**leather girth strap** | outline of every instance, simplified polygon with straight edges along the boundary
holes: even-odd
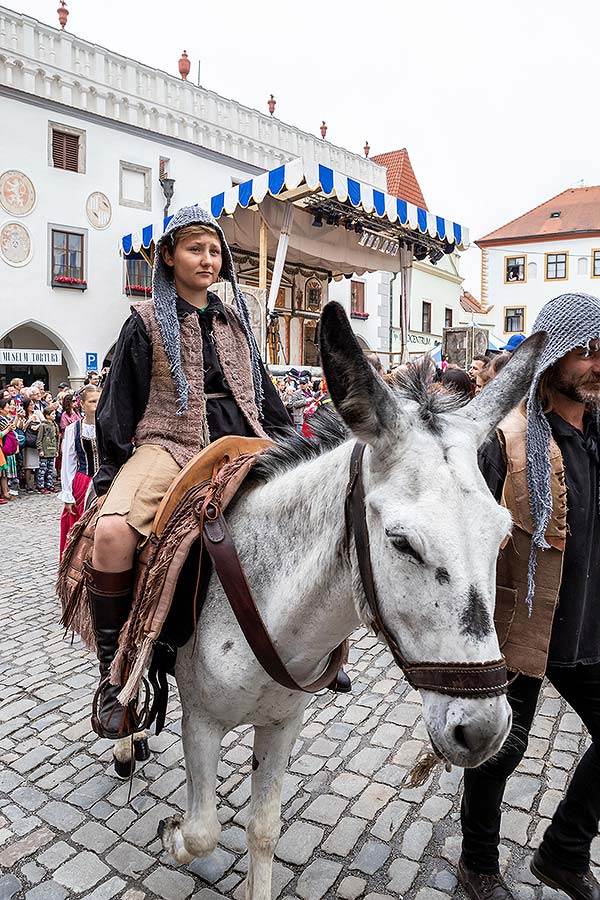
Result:
[[[350,547],[350,537],[353,533],[362,586],[373,618],[374,631],[385,639],[396,663],[403,671],[407,680],[414,688],[433,691],[451,696],[470,697],[496,696],[506,692],[508,685],[506,665],[503,659],[480,663],[410,663],[405,660],[396,641],[383,622],[377,601],[375,585],[372,571],[362,472],[362,463],[366,445],[357,440],[351,455],[350,472],[345,501],[346,546]]]
[[[347,641],[342,642],[332,653],[325,670],[321,676],[308,685],[300,685],[288,671],[272,643],[247,581],[224,516],[216,505],[210,504],[206,509],[203,528],[204,544],[210,556],[235,616],[244,636],[255,656],[269,676],[282,686],[292,690],[315,693],[325,688],[334,688],[338,672],[346,660],[347,652]]]

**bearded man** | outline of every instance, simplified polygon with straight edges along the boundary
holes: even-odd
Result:
[[[526,407],[513,411],[498,427],[496,436],[480,452],[480,467],[494,496],[513,513],[514,530],[500,552],[497,568],[496,629],[509,672],[515,673],[507,695],[513,711],[512,731],[501,753],[476,769],[466,770],[461,815],[463,843],[458,876],[469,898],[476,900],[515,900],[499,873],[500,810],[506,782],[523,758],[544,675],[579,715],[590,733],[591,743],[575,769],[561,801],[530,864],[535,878],[577,900],[600,900],[600,885],[590,870],[590,844],[597,834],[600,817],[600,475],[599,452],[600,414],[600,299],[583,294],[563,294],[544,305],[532,331],[546,331],[549,341],[539,360]]]

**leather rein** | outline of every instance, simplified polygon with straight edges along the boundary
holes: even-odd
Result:
[[[409,663],[403,658],[397,643],[384,624],[378,606],[371,564],[362,471],[362,462],[366,445],[357,441],[351,455],[350,474],[345,497],[345,518],[347,545],[353,533],[363,590],[372,614],[374,631],[385,639],[395,661],[403,671],[407,680],[413,687],[461,697],[478,697],[495,696],[506,692],[508,684],[506,667],[503,659],[481,663]],[[200,522],[203,541],[242,632],[257,660],[272,679],[284,687],[296,691],[315,693],[325,688],[346,690],[337,681],[338,673],[347,660],[348,642],[344,641],[331,653],[324,672],[308,685],[300,685],[289,672],[272,642],[248,584],[224,515],[217,498],[218,490],[208,494],[202,507]]]
[[[489,697],[505,694],[508,686],[507,671],[504,659],[478,663],[458,663],[408,662],[403,656],[397,643],[383,621],[378,604],[371,563],[369,537],[366,519],[366,510],[362,466],[366,445],[357,440],[351,453],[350,472],[345,501],[346,546],[350,547],[350,536],[354,534],[354,542],[362,585],[373,619],[373,631],[385,639],[395,661],[412,687],[458,697]]]

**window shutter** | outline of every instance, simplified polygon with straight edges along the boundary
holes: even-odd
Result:
[[[52,136],[53,163],[54,167],[76,172],[79,170],[79,136],[63,132],[53,129]]]

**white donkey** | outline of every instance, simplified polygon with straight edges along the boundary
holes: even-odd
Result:
[[[392,391],[364,359],[341,306],[332,302],[325,307],[321,322],[321,354],[330,394],[351,435],[368,444],[363,466],[372,566],[382,619],[408,661],[483,662],[500,658],[493,622],[496,556],[511,525],[510,514],[495,503],[477,467],[476,449],[500,420],[526,393],[543,336],[527,341],[500,375],[465,409],[444,401],[442,394],[431,396],[418,378],[408,380],[403,391]],[[361,624],[371,624],[352,546],[350,558],[345,548],[344,503],[353,439],[318,453],[310,441],[300,438],[268,452],[257,466],[253,484],[226,514],[245,573],[274,645],[295,680],[305,685],[320,675],[332,650]],[[287,689],[272,681],[254,657],[237,624],[219,581],[213,574],[200,620],[195,648],[191,639],[178,655],[176,674],[183,711],[182,731],[187,777],[187,812],[164,822],[159,829],[164,848],[181,864],[214,851],[220,836],[216,794],[217,766],[222,739],[228,731],[243,723],[255,726],[251,803],[246,830],[249,855],[246,900],[270,900],[273,856],[280,833],[280,794],[289,754],[300,729],[308,695]],[[422,690],[423,716],[434,747],[445,760],[459,766],[476,766],[499,750],[510,730],[511,712],[505,696],[462,698]]]

